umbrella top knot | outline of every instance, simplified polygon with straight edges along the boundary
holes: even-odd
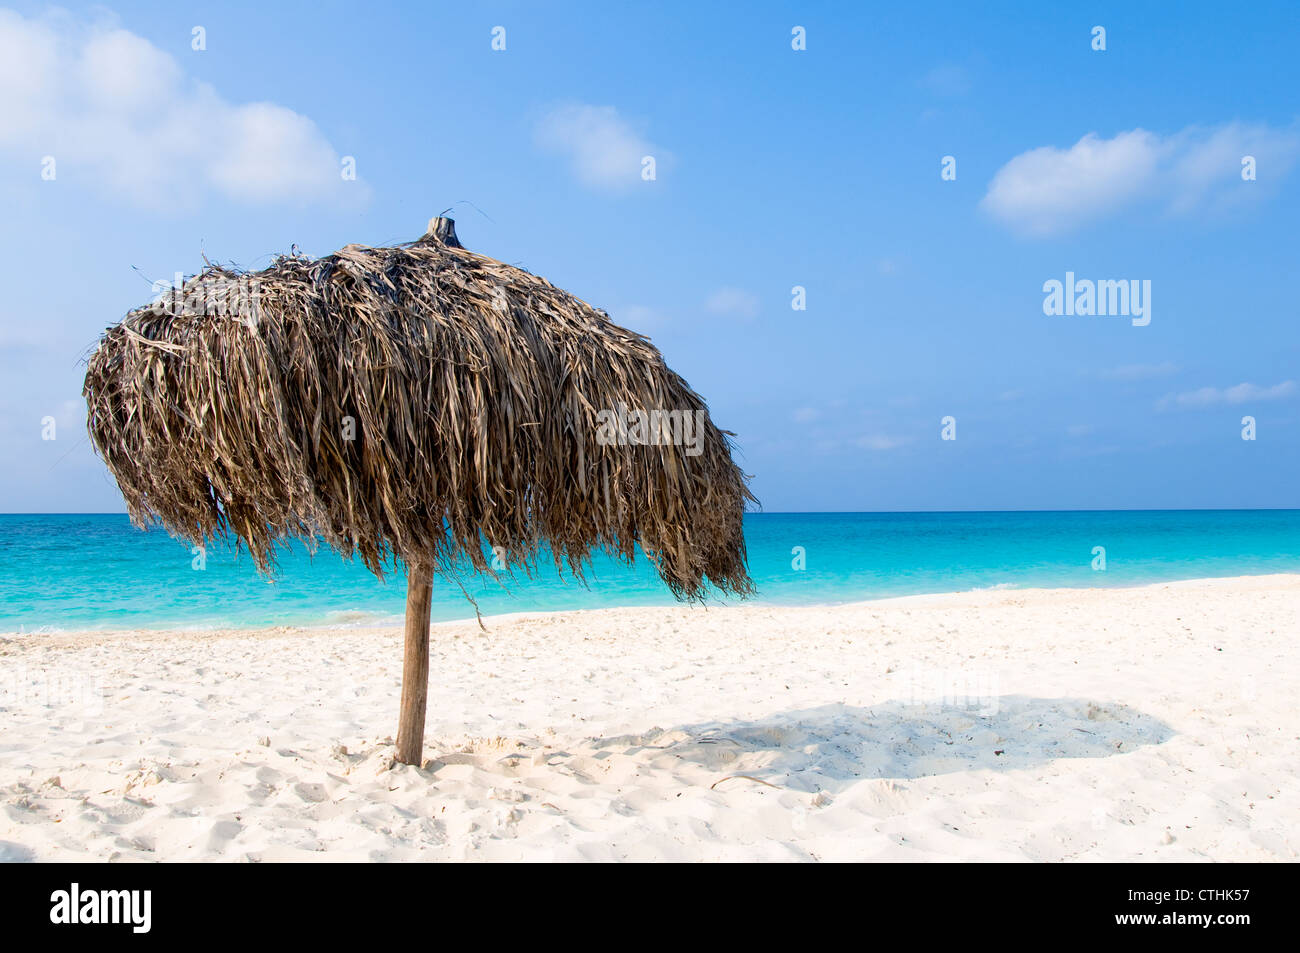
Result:
[[[430,219],[426,232],[422,239],[426,241],[435,241],[450,247],[461,248],[465,247],[458,240],[455,230],[455,223],[453,219],[441,216],[436,216]]]

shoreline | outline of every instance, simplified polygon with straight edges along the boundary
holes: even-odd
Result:
[[[1056,593],[1116,592],[1173,587],[1193,587],[1275,581],[1300,583],[1300,572],[1203,577],[1107,586],[1015,587],[998,586],[843,601],[789,604],[737,600],[727,604],[696,605],[672,603],[545,610],[522,610],[481,616],[483,626],[504,625],[526,620],[596,613],[616,613],[681,610],[725,613],[734,610],[834,610],[895,606],[958,605],[986,597],[1021,596]],[[404,620],[399,616],[388,621],[328,623],[297,623],[238,625],[177,625],[110,628],[73,628],[26,632],[0,629],[0,641],[49,638],[88,639],[108,637],[264,637],[272,635],[344,634],[401,630]],[[480,625],[474,615],[461,618],[431,621],[432,631],[463,626],[477,629]]]

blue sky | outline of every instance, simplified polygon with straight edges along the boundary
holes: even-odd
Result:
[[[1300,8],[1258,3],[1242,14],[1209,4],[929,5],[735,4],[241,4],[119,3],[108,6],[17,4],[0,14],[0,256],[4,273],[0,320],[0,511],[120,511],[121,498],[84,440],[81,360],[103,328],[152,296],[150,281],[196,272],[207,258],[258,268],[292,245],[322,255],[350,242],[389,243],[417,238],[429,217],[452,205],[466,246],[539,273],[651,336],[671,365],[708,399],[716,423],[736,432],[740,460],[766,510],[1022,509],[1300,506],[1300,350],[1295,223],[1300,220]],[[1138,328],[1125,316],[1045,316],[1043,283],[1079,277],[1151,281],[1151,324]],[[1255,155],[1257,179],[1242,180],[1241,156]],[[793,286],[806,288],[807,311],[791,310]],[[955,417],[957,440],[941,440],[942,417]],[[1245,415],[1256,418],[1257,440],[1240,439]],[[956,158],[956,180],[940,178],[942,157]],[[791,49],[792,27],[806,28],[806,50]],[[655,180],[641,178],[643,155],[655,156]],[[1106,50],[1092,50],[1095,25],[1106,27]],[[56,418],[56,440],[42,440],[44,417]],[[505,27],[505,50],[491,49],[495,26]],[[346,156],[355,158],[356,180],[339,174]]]

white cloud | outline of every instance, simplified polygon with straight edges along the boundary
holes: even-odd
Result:
[[[1008,226],[1034,235],[1053,234],[1109,212],[1140,193],[1156,171],[1158,138],[1140,129],[1103,141],[1091,132],[1067,151],[1048,146],[1034,149],[1013,158],[996,173],[981,206]]]
[[[30,19],[0,9],[0,160],[7,177],[39,181],[43,157],[54,157],[57,183],[91,183],[96,189],[124,201],[156,209],[194,206],[207,193],[244,203],[305,203],[336,200],[364,200],[367,190],[363,182],[343,180],[340,157],[311,119],[272,103],[231,104],[210,86],[188,78],[175,59],[143,38],[119,27],[85,23],[63,13]]]
[[[599,189],[614,190],[628,188],[642,182],[642,158],[648,155],[655,158],[657,175],[671,159],[671,155],[647,140],[637,126],[621,117],[615,107],[578,104],[568,104],[554,108],[538,122],[535,131],[535,144],[545,152],[564,156],[569,162],[574,175],[585,185]]]
[[[811,423],[817,421],[821,416],[820,411],[812,407],[802,407],[795,410],[791,416],[794,421],[800,423]]]
[[[760,300],[751,293],[735,287],[723,287],[711,294],[705,302],[705,307],[710,313],[723,316],[751,319],[758,315]]]
[[[1293,380],[1289,380],[1267,387],[1245,382],[1228,388],[1205,387],[1192,391],[1167,395],[1158,404],[1159,409],[1178,408],[1200,408],[1221,405],[1237,405],[1249,402],[1264,401],[1281,399],[1291,396],[1297,392],[1297,383]]]
[[[1067,149],[1048,146],[1032,149],[1011,159],[995,174],[980,205],[986,212],[1015,231],[1034,236],[1056,235],[1144,203],[1165,214],[1188,214],[1231,206],[1254,199],[1288,172],[1300,151],[1300,134],[1295,126],[1280,130],[1266,125],[1235,122],[1212,128],[1192,127],[1166,137],[1139,128],[1104,139],[1091,132]],[[1241,159],[1248,154],[1257,158],[1259,180],[1251,182],[1241,180]]]

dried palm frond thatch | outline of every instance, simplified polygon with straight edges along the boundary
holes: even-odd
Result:
[[[407,676],[412,676],[412,625],[422,630],[427,673],[428,583],[433,573],[468,563],[481,572],[491,572],[484,545],[531,573],[543,547],[579,577],[593,548],[631,561],[639,544],[675,596],[697,598],[712,584],[723,592],[750,593],[741,516],[751,497],[726,435],[709,420],[706,406],[644,337],[614,324],[606,314],[524,270],[463,249],[448,218],[436,218],[420,241],[394,247],[348,246],[319,260],[291,254],[252,274],[213,266],[109,329],[89,361],[85,384],[90,434],[139,526],[155,523],[196,546],[233,534],[246,545],[261,570],[270,570],[278,540],[317,538],[381,576],[394,558],[406,565],[409,583]]]

